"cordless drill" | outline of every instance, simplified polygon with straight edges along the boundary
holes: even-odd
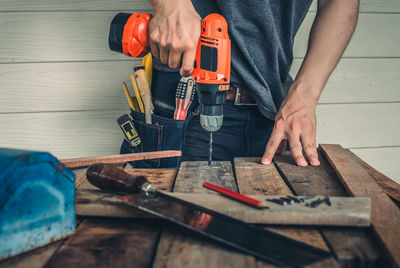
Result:
[[[201,106],[200,113],[200,122],[203,129],[211,133],[216,131],[222,126],[223,120],[223,107],[229,87],[230,77],[230,60],[231,48],[227,23],[223,16],[216,14],[210,14],[203,19],[201,26],[201,34],[197,48],[192,76],[195,81]],[[109,46],[112,51],[119,52],[131,57],[143,57],[150,51],[149,32],[148,28],[152,15],[145,13],[119,13],[113,18],[110,29],[109,36]]]

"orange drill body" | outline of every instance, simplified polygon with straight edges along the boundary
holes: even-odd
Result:
[[[198,44],[195,58],[194,69],[191,76],[195,80],[201,106],[200,115],[200,122],[204,130],[211,132],[217,131],[221,127],[223,120],[223,105],[226,99],[226,95],[229,88],[231,63],[231,44],[228,33],[228,26],[224,17],[216,13],[206,16],[203,20],[201,26],[201,35]],[[114,18],[111,24],[109,38],[109,46],[111,50],[119,52],[131,57],[143,57],[150,51],[149,32],[149,23],[152,17],[151,14],[143,13],[119,13]]]
[[[213,13],[203,19],[201,27],[201,35],[198,43],[195,61],[195,65],[192,76],[197,83],[212,84],[216,84],[221,85],[218,90],[226,90],[230,88],[223,85],[229,85],[230,79],[230,68],[231,64],[230,60],[231,52],[231,44],[228,33],[228,28],[226,20],[221,15]]]

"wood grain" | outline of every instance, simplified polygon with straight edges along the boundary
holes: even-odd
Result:
[[[183,162],[180,167],[175,183],[173,191],[175,192],[188,193],[209,193],[210,191],[202,186],[203,182],[210,182],[218,185],[222,187],[230,190],[237,191],[237,189],[233,175],[233,171],[230,162],[222,161],[213,161],[210,167],[207,162],[199,161],[191,161],[189,162]]]
[[[143,160],[148,159],[153,159],[173,157],[181,156],[181,151],[166,150],[168,151],[146,152],[140,153],[123,154],[102,156],[84,157],[67,159],[62,159],[61,162],[68,168],[79,168],[88,166],[95,163],[123,163],[131,161]]]
[[[397,86],[400,82],[400,77],[399,73],[400,67],[400,60],[397,58],[342,58],[331,75],[326,85],[318,102],[319,104],[346,103],[353,103],[368,102],[372,103],[377,102],[389,102],[400,101],[400,95],[397,90]],[[302,63],[302,59],[295,59],[290,70],[290,74],[295,77]]]
[[[117,125],[115,120],[122,114],[128,112],[128,110],[121,110],[118,111],[69,112],[20,114],[0,115],[0,125],[4,126],[0,130],[0,146],[5,147],[16,148],[39,151],[49,151],[57,157],[62,158],[80,157],[98,155],[106,155],[118,153],[123,139],[123,134]],[[22,138],[15,133],[29,133]]]
[[[122,81],[129,81],[129,75],[133,67],[142,62],[140,58],[122,61],[90,62],[68,62],[46,63],[10,64],[0,65],[0,92],[2,92],[2,97],[0,100],[0,113],[23,112],[65,111],[100,110],[120,110],[124,108],[128,111],[128,105],[122,89]],[[131,93],[134,93],[131,86],[128,82],[128,87]]]
[[[126,56],[110,51],[106,42],[109,29],[109,25],[116,11],[95,11],[69,12],[61,11],[59,12],[4,12],[0,18],[0,34],[3,38],[0,50],[0,62],[4,63],[23,62],[85,61],[126,60]],[[360,15],[357,29],[345,53],[345,57],[399,57],[400,53],[397,46],[400,36],[394,35],[400,22],[400,17],[396,14],[378,14],[369,13]],[[294,57],[303,57],[306,50],[309,30],[313,21],[315,13],[309,13],[295,38]],[[37,40],[33,44],[30,40]]]
[[[375,12],[384,13],[386,12],[391,13],[396,12],[400,12],[400,2],[396,0],[386,0],[382,1],[368,0],[364,0],[360,1],[360,12]],[[317,2],[319,1],[313,1],[312,6],[311,4],[310,11],[314,13],[317,9]]]
[[[400,117],[396,115],[400,114],[400,103],[386,103],[384,104],[343,104],[321,105],[317,106],[317,128],[318,134],[317,139],[317,143],[337,143],[349,148],[355,147],[394,146],[400,145]]]
[[[400,266],[400,232],[397,231],[400,224],[400,210],[384,192],[371,176],[364,170],[355,156],[343,148],[339,145],[320,145],[327,158],[337,173],[343,184],[350,193],[355,196],[368,196],[371,198],[372,212],[371,218],[373,229],[381,242],[389,258],[394,266]]]
[[[344,53],[343,57],[399,57],[400,51],[395,51],[395,46],[394,44],[400,41],[400,34],[392,34],[399,32],[395,25],[399,25],[400,17],[398,14],[386,14],[360,13],[359,15],[357,27],[351,40]],[[304,22],[301,26],[294,41],[294,57],[303,57],[306,52],[308,41],[308,36],[316,13],[308,13],[305,18]],[[394,22],[393,26],[390,25]]]
[[[273,165],[264,165],[260,164],[260,158],[234,158],[235,172],[240,194],[263,194],[267,193],[270,195],[290,195],[292,193],[280,176],[278,172]],[[329,250],[320,233],[315,228],[307,228],[295,227],[285,228],[274,227],[267,230],[273,231],[299,241],[325,250]],[[253,184],[249,187],[247,182],[253,179]]]
[[[76,204],[75,209],[77,215],[86,216],[95,216],[129,218],[154,218],[147,214],[128,205],[120,200],[116,194],[108,193],[98,189],[86,180],[76,189]],[[174,183],[177,172],[177,169],[124,169],[128,173],[137,176],[145,176],[150,182],[155,184],[159,190],[166,191],[171,191]]]
[[[24,11],[28,10],[37,11],[50,11],[73,10],[77,10],[82,11],[91,10],[95,11],[100,10],[132,10],[130,9],[141,10],[152,9],[151,6],[147,0],[113,0],[112,2],[105,0],[71,0],[67,1],[57,0],[50,1],[42,0],[32,0],[28,1],[22,0],[4,0],[0,2],[0,11]],[[363,0],[360,4],[360,12],[378,12],[382,13],[389,12],[387,13],[400,12],[400,3],[396,0],[387,0],[383,1],[367,0]],[[313,1],[310,9],[311,13],[316,11],[317,1]]]
[[[238,158],[240,157],[234,159],[235,171],[237,183],[240,193],[245,194],[283,195],[291,195],[292,193],[288,186],[284,182],[275,167],[271,165],[263,166],[260,165],[260,158]]]
[[[268,209],[258,209],[220,195],[187,193],[180,193],[174,192],[169,195],[234,218],[248,223],[257,224],[284,225],[319,226],[351,226],[366,227],[370,226],[370,213],[371,211],[369,198],[353,197],[330,197],[331,207],[324,203],[315,208],[308,207],[304,204],[295,204],[283,206],[269,201],[266,199],[278,199],[282,197],[287,197],[287,195],[246,195],[255,199],[268,203]],[[324,198],[324,196],[317,196],[306,201],[311,202],[315,200]]]
[[[162,232],[155,257],[153,267],[190,267],[194,266],[199,267],[256,267],[256,262],[252,256],[246,255],[207,241],[203,239],[199,239],[192,236],[185,236],[173,231],[165,228]],[[208,181],[217,184],[234,191],[237,190],[230,162],[213,162],[212,166],[208,166],[207,162],[197,161],[199,162],[183,162],[177,176],[174,188],[174,192],[198,193],[204,193],[209,191],[201,186],[203,182]]]
[[[274,162],[282,175],[297,195],[317,195],[340,196],[347,196],[346,192],[335,172],[321,153],[319,157],[321,165],[317,167],[310,166],[306,167],[300,167],[296,166],[289,151],[275,157]],[[364,264],[367,266],[376,265],[380,262],[379,250],[375,244],[375,240],[364,229],[323,228],[319,228],[330,247],[335,253],[341,266],[350,267],[360,264]]]
[[[115,0],[111,1],[105,0],[71,0],[67,1],[59,0],[54,0],[50,1],[44,0],[29,0],[31,1],[19,0],[14,1],[12,0],[4,0],[0,2],[0,11],[28,11],[26,10],[35,11],[86,11],[113,10],[117,11],[126,10],[131,10],[131,12],[137,11],[148,10],[153,10],[148,0]]]
[[[93,111],[41,113],[0,114],[0,125],[4,126],[0,131],[0,146],[20,148],[24,149],[49,151],[58,157],[63,158],[114,154],[118,153],[123,136],[115,121],[118,116],[129,111],[125,110],[117,110],[113,111]],[[396,116],[400,113],[400,103],[387,103],[383,104],[349,104],[321,105],[317,107],[318,125],[318,142],[338,142],[347,147],[392,146],[400,145],[400,117]],[[14,133],[30,133],[22,138]]]
[[[399,166],[400,147],[380,147],[376,148],[361,148],[349,149],[354,153],[360,158],[365,161],[375,169],[379,170],[381,172],[397,183],[400,184],[400,164]]]
[[[380,172],[373,168],[365,162],[358,158],[359,162],[368,173],[383,190],[386,194],[394,200],[398,202],[397,204],[400,204],[400,184],[397,183],[391,179]]]
[[[122,80],[129,81],[129,74],[134,66],[138,64],[140,60],[133,59],[124,61],[88,62],[27,63],[13,64],[0,64],[0,91],[3,95],[0,99],[0,113],[30,112],[61,111],[101,110],[119,110],[124,107],[129,108],[121,87]],[[380,102],[389,102],[400,101],[400,96],[396,87],[400,82],[400,59],[396,58],[390,59],[369,58],[365,59],[353,59],[345,58],[340,61],[336,69],[331,76],[325,88],[319,101],[320,104],[335,103]],[[302,59],[295,59],[290,73],[295,76],[302,62]],[[132,86],[128,82],[128,87]]]
[[[57,241],[48,245],[30,251],[5,260],[0,262],[0,268],[42,268],[51,257],[62,244],[66,240],[60,240],[62,241]]]
[[[143,222],[118,219],[112,219],[90,218],[83,221],[72,236],[67,240],[50,260],[45,267],[143,267],[148,267],[151,263],[152,255],[156,245],[159,228],[157,224],[147,221]]]

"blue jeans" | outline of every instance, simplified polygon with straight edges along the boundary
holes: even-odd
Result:
[[[224,119],[222,127],[218,131],[213,134],[213,160],[233,160],[233,157],[258,156],[262,156],[264,152],[270,135],[274,125],[274,121],[265,118],[259,111],[256,106],[238,106],[234,105],[233,101],[227,100],[224,106]],[[200,125],[199,116],[192,118],[188,125],[185,141],[182,151],[183,151],[183,161],[192,160],[199,161],[208,159],[209,133],[203,130]]]
[[[152,116],[153,125],[146,125],[143,114],[131,111],[131,115],[142,142],[138,147],[132,148],[125,140],[121,147],[121,153],[141,152],[163,150],[182,150],[182,158],[175,157],[168,159],[137,161],[131,163],[134,167],[145,168],[156,168],[175,167],[179,166],[181,161],[208,161],[209,134],[200,127],[199,116],[196,112],[199,105],[197,94],[195,95],[186,120],[182,121],[172,120],[175,107],[175,97],[176,87],[180,78],[179,71],[160,71],[153,68],[152,87],[152,94],[155,110]],[[233,102],[228,100],[224,105],[224,119],[222,127],[213,134],[213,160],[222,160],[231,161],[233,157],[256,156],[262,156],[275,122],[264,117],[255,106],[236,106]]]

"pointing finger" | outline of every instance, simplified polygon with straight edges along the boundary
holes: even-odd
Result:
[[[276,151],[284,138],[284,132],[275,128],[274,129],[269,140],[267,144],[266,149],[262,158],[261,163],[264,164],[269,164],[271,163]]]

